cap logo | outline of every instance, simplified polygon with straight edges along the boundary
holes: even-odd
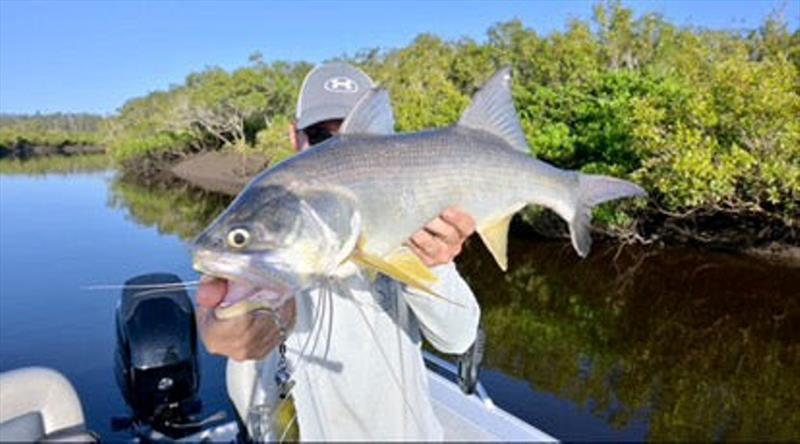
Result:
[[[339,93],[354,93],[358,91],[358,84],[352,79],[348,77],[342,76],[332,77],[325,81],[324,85],[324,89],[330,92]]]

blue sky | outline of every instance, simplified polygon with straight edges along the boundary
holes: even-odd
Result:
[[[302,1],[288,2],[266,1],[72,1],[62,0],[40,1],[0,0],[0,113],[73,112],[113,113],[125,100],[182,82],[186,75],[210,65],[231,69],[247,64],[248,56],[258,50],[268,61],[280,59],[317,61],[371,47],[391,48],[407,45],[418,33],[431,32],[449,39],[467,36],[482,41],[488,28],[498,22],[518,18],[541,34],[562,28],[572,18],[590,19],[594,0],[457,2],[453,1]],[[658,11],[674,23],[720,29],[756,28],[773,10],[783,10],[791,29],[797,29],[800,12],[800,0],[629,0],[624,3],[639,14]]]

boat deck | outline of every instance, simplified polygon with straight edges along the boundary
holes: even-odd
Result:
[[[494,442],[512,442],[516,441],[535,442],[558,442],[555,438],[508,413],[495,405],[488,397],[484,398],[477,395],[465,395],[457,384],[429,369],[429,385],[433,402],[434,411],[443,427],[445,441]],[[187,437],[188,441],[210,440],[215,441],[228,441],[235,440],[238,429],[237,424],[233,421]]]

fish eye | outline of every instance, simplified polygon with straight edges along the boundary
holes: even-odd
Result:
[[[233,248],[240,249],[246,247],[250,240],[250,232],[243,228],[237,228],[232,230],[228,233],[227,240],[229,246]]]

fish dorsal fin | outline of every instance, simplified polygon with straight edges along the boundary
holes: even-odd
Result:
[[[506,67],[495,74],[475,95],[470,106],[464,113],[458,123],[459,125],[489,132],[503,139],[515,149],[530,154],[529,148],[513,103],[511,92],[511,68]]]
[[[509,226],[514,213],[508,215],[492,221],[485,224],[477,230],[482,240],[492,255],[499,266],[503,271],[507,271],[507,245]]]
[[[357,103],[345,119],[339,131],[342,134],[371,134],[380,135],[393,134],[395,123],[389,95],[385,89],[379,88],[373,88],[366,93]]]

